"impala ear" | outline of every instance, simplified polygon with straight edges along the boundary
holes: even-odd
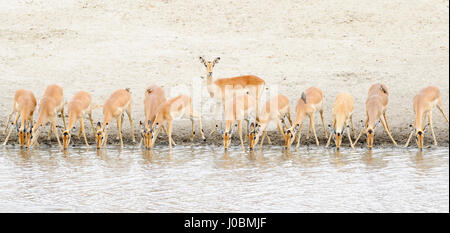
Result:
[[[384,85],[380,85],[380,89],[386,94],[388,94],[387,87]]]
[[[301,97],[301,98],[304,102],[306,104],[307,103],[306,98],[306,96],[304,92],[302,92]]]
[[[153,89],[151,88],[149,88],[146,90],[148,94],[151,94],[153,91]]]
[[[200,55],[199,59],[201,63],[203,63],[206,67],[206,62],[204,58],[201,56]]]
[[[101,124],[99,121],[96,126],[96,129],[97,131],[101,129]]]
[[[214,65],[220,61],[220,57],[218,57],[214,59],[213,64]]]

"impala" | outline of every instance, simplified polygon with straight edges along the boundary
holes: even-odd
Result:
[[[27,146],[31,146],[37,144],[39,133],[39,129],[42,125],[47,123],[49,121],[51,122],[51,126],[49,130],[48,139],[49,141],[51,138],[52,129],[58,141],[59,148],[61,145],[59,138],[58,133],[56,126],[56,117],[58,112],[60,112],[63,122],[65,128],[64,104],[63,89],[59,86],[54,84],[48,86],[45,91],[44,94],[39,103],[39,115],[38,119],[35,124],[32,128],[30,139],[27,144]]]
[[[131,116],[131,97],[130,90],[127,88],[118,90],[112,93],[106,101],[103,106],[103,114],[104,116],[103,123],[98,122],[97,124],[95,138],[96,136],[97,148],[99,150],[102,146],[107,144],[109,124],[114,117],[117,121],[118,135],[118,139],[119,137],[121,147],[123,147],[122,130],[122,123],[123,113],[125,112],[128,116],[131,129],[131,133],[132,141],[135,142],[133,124]]]
[[[375,84],[370,87],[368,94],[368,97],[366,101],[366,119],[364,124],[364,128],[361,130],[357,138],[354,143],[354,146],[359,139],[365,127],[367,138],[367,142],[368,148],[372,148],[374,139],[375,129],[377,125],[377,119],[382,123],[384,129],[394,144],[397,145],[396,141],[392,137],[390,128],[389,128],[386,117],[386,113],[388,102],[389,93],[387,87],[383,84]]]
[[[31,125],[34,111],[36,107],[36,100],[34,94],[30,91],[22,89],[16,91],[14,98],[13,107],[11,112],[8,117],[5,129],[3,132],[5,134],[7,132],[10,120],[13,114],[16,114],[14,120],[11,124],[15,125],[18,133],[19,143],[20,147],[24,146],[27,137],[29,137],[31,132],[30,133],[31,128],[27,129],[26,125]],[[11,125],[11,128],[7,136],[3,145],[7,144],[9,137],[13,129]],[[21,119],[21,123],[19,128],[18,122],[19,116]]]
[[[409,144],[412,134],[415,133],[416,135],[416,140],[418,148],[423,149],[423,144],[424,132],[426,127],[425,123],[428,116],[428,121],[434,141],[434,145],[437,145],[437,142],[433,128],[432,121],[432,109],[436,106],[440,111],[445,119],[449,124],[449,121],[443,109],[442,104],[442,100],[439,88],[434,86],[430,86],[423,89],[414,97],[413,102],[413,106],[415,114],[415,119],[413,127],[414,131],[412,130],[405,145],[406,148]]]
[[[215,100],[216,104],[216,112],[219,108],[220,104],[222,104],[225,113],[225,103],[227,99],[235,95],[237,91],[247,89],[250,96],[255,99],[256,103],[256,112],[258,115],[259,108],[259,100],[265,84],[264,80],[254,75],[247,75],[228,78],[222,78],[214,80],[212,75],[214,66],[219,62],[220,58],[219,56],[212,61],[206,61],[203,57],[199,57],[201,63],[205,66],[207,75],[206,82],[208,92],[213,99]],[[217,130],[218,126],[213,120],[214,125],[210,134],[214,133]],[[256,114],[257,120],[260,117]]]
[[[259,138],[262,133],[261,148],[263,144],[266,136],[270,144],[270,139],[267,133],[266,129],[270,122],[276,122],[279,130],[282,136],[284,136],[284,129],[282,121],[286,116],[288,119],[290,124],[292,124],[290,113],[290,108],[289,99],[285,96],[280,94],[271,98],[265,103],[265,107],[260,115],[259,121],[255,124],[250,126],[250,133],[249,137],[250,145],[250,150],[252,150],[258,142]]]
[[[149,134],[150,139],[148,142],[148,148],[152,148],[156,140],[162,126],[167,121],[167,131],[169,144],[169,148],[172,149],[172,144],[176,145],[173,140],[172,137],[173,120],[181,118],[184,116],[188,116],[191,121],[192,125],[192,129],[191,133],[190,140],[193,141],[195,135],[194,126],[194,118],[198,119],[200,130],[201,136],[204,141],[206,140],[202,126],[201,119],[200,115],[194,111],[192,103],[192,98],[187,95],[180,95],[165,102],[158,107],[156,116],[154,121],[153,121],[149,130],[150,136]]]
[[[64,149],[67,149],[70,142],[71,138],[70,130],[75,128],[76,121],[79,121],[80,125],[80,131],[79,129],[78,139],[83,135],[86,146],[89,147],[86,136],[83,118],[86,114],[88,114],[94,136],[95,134],[95,130],[92,117],[92,108],[93,110],[92,102],[92,98],[90,94],[84,91],[79,91],[81,92],[77,92],[70,102],[68,104],[68,116],[69,118],[67,128],[62,132],[63,146]]]
[[[323,94],[320,89],[315,87],[311,87],[302,93],[301,97],[298,101],[296,107],[296,117],[293,123],[289,129],[287,129],[284,135],[285,137],[285,146],[288,150],[295,139],[295,134],[298,133],[297,140],[297,149],[300,144],[301,132],[303,125],[303,121],[306,116],[308,116],[310,120],[306,139],[309,139],[311,128],[315,137],[316,144],[319,145],[319,142],[317,137],[315,128],[314,123],[315,118],[315,114],[318,110],[321,117],[322,125],[324,130],[325,138],[327,138],[327,132],[324,125],[323,112]]]
[[[238,132],[241,142],[241,146],[244,150],[244,144],[242,136],[242,120],[248,119],[250,116],[255,115],[255,111],[256,101],[247,94],[236,96],[230,99],[225,102],[225,131],[220,132],[222,133],[224,149],[227,151],[231,143],[232,129],[232,124],[237,121],[238,123]]]
[[[333,111],[333,118],[331,127],[334,127],[334,132],[330,133],[330,135],[327,142],[326,147],[328,147],[330,143],[332,135],[335,135],[335,140],[336,148],[339,149],[342,141],[342,137],[347,129],[347,134],[351,147],[354,148],[349,129],[351,123],[353,134],[355,136],[353,121],[352,117],[354,106],[354,102],[353,98],[350,94],[346,93],[339,93],[336,97],[334,104]]]
[[[152,85],[147,88],[145,92],[144,105],[145,119],[144,123],[140,122],[141,130],[141,140],[138,147],[140,147],[144,140],[144,145],[148,150],[149,148],[151,137],[151,129],[152,123],[155,119],[159,106],[165,102],[166,102],[165,92],[162,88],[156,85]],[[161,129],[167,133],[167,132],[163,124]],[[176,144],[173,142],[174,146]]]

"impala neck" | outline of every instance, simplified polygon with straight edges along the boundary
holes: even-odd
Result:
[[[217,86],[214,84],[213,80],[212,73],[207,73],[207,77],[206,81],[207,85],[207,89],[211,97],[217,97],[216,94]]]
[[[423,122],[424,117],[423,117],[424,115],[422,111],[417,111],[415,119],[414,126],[416,130],[423,130],[424,127]]]

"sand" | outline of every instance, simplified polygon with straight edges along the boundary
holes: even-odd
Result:
[[[333,98],[340,92],[350,92],[355,98],[354,120],[359,130],[359,120],[365,119],[365,100],[369,86],[380,81],[388,86],[390,94],[387,116],[395,138],[402,144],[410,133],[408,126],[413,120],[412,98],[424,87],[434,85],[440,88],[446,114],[449,115],[449,7],[449,2],[444,0],[420,1],[395,0],[297,1],[222,0],[212,1],[135,1],[113,0],[106,1],[28,0],[14,1],[0,0],[0,126],[3,131],[7,116],[11,110],[15,91],[20,88],[31,89],[38,100],[48,84],[56,83],[63,87],[66,101],[70,100],[77,91],[83,90],[92,93],[94,104],[102,104],[113,91],[127,87],[132,90],[134,127],[138,129],[138,122],[144,118],[143,103],[145,87],[154,84],[163,86],[169,99],[180,93],[192,94],[198,97],[196,107],[202,114],[205,130],[210,132],[212,115],[207,103],[200,107],[200,99],[205,103],[210,99],[200,75],[205,75],[205,69],[198,60],[199,55],[209,59],[221,56],[220,63],[215,66],[214,77],[229,77],[247,74],[256,75],[266,80],[267,87],[275,88],[290,98],[292,115],[301,92],[312,85],[324,91],[325,121],[331,123]],[[449,145],[449,127],[436,108],[434,112],[434,128],[440,144]],[[175,121],[174,138],[178,143],[189,140],[190,120]],[[380,127],[376,132],[376,139],[389,145],[389,139]],[[124,122],[124,136],[127,142],[130,136],[128,120]],[[102,110],[94,110],[94,121],[102,121]],[[316,119],[318,134],[322,138],[323,133],[319,124],[320,120]],[[208,143],[218,143],[217,136],[208,139]],[[275,127],[270,134],[277,140]],[[16,143],[16,136],[12,135],[11,143]],[[428,131],[426,138],[429,143],[431,135]],[[0,141],[6,137],[1,133]]]

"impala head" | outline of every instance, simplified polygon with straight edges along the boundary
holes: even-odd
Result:
[[[367,144],[368,148],[372,148],[373,146],[374,132],[374,128],[369,126],[366,130],[367,142]]]
[[[220,61],[220,57],[215,58],[213,61],[206,61],[203,57],[199,57],[200,62],[206,67],[206,71],[208,76],[212,76],[213,68],[215,65],[216,64]]]
[[[20,148],[21,147],[25,144],[25,137],[26,131],[27,131],[25,127],[23,129],[19,129],[19,128],[18,124],[15,124],[15,125],[18,135]],[[14,123],[12,123],[12,128],[14,125]]]
[[[152,123],[149,119],[147,123],[148,124],[142,124],[144,123],[140,122],[141,130],[141,135],[143,139],[146,149],[151,149],[153,146],[153,140],[152,140],[154,136],[153,134]]]
[[[71,136],[70,131],[71,130],[67,129],[62,132],[63,148],[64,150],[68,149],[68,147],[71,141]]]
[[[108,123],[107,122],[105,128],[102,128],[102,125],[99,121],[96,126],[96,132],[95,136],[96,140],[97,149],[100,149],[102,146],[104,141],[105,131],[106,131],[108,127]]]
[[[249,127],[249,133],[248,131],[249,137],[249,149],[252,151],[257,144],[260,136],[260,126],[258,123],[254,123],[252,122]]]
[[[338,150],[340,149],[341,141],[342,143],[342,138],[343,130],[342,132],[340,131],[335,131],[335,139],[336,149]]]
[[[222,131],[221,133],[223,138],[223,142],[224,150],[228,150],[229,147],[231,143],[232,130],[231,129],[229,130],[224,132]]]
[[[285,139],[285,148],[288,149],[289,149],[292,144],[293,143],[295,139],[295,135],[296,135],[299,129],[300,125],[298,124],[294,125],[296,126],[289,128],[291,129],[287,129],[284,135]]]
[[[423,129],[417,128],[415,129],[416,139],[417,145],[419,149],[423,149],[424,141],[424,135],[426,128],[427,130],[428,125],[427,123]]]
[[[29,148],[31,145],[33,137],[32,131],[33,127],[33,124],[31,123],[30,122],[28,130],[25,131],[24,138],[24,142],[25,148]],[[20,141],[20,138],[19,139]]]

